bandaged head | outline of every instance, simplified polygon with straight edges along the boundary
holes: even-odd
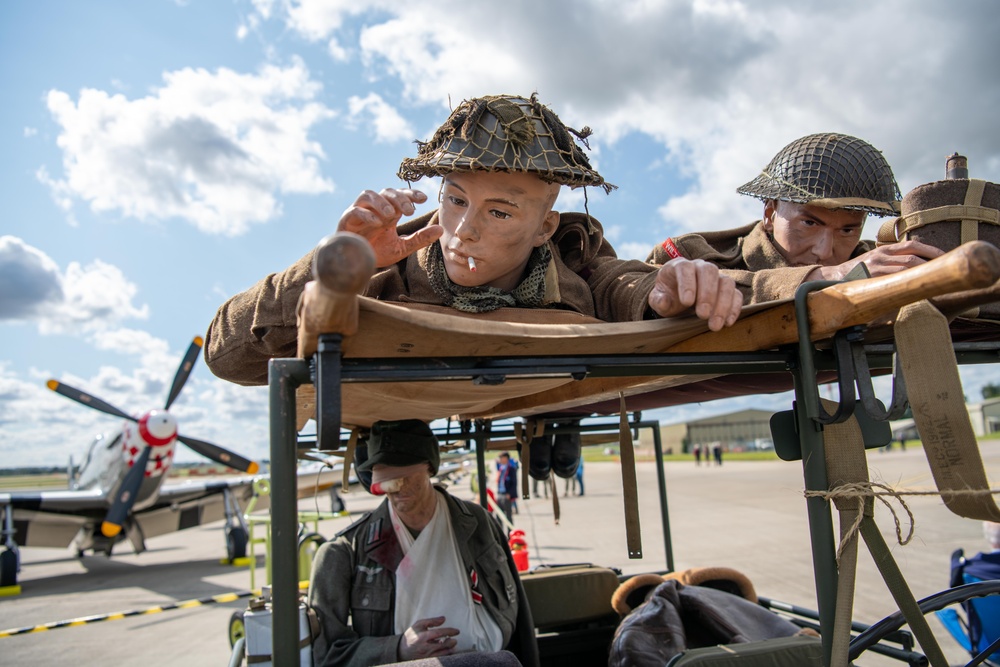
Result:
[[[456,172],[521,172],[534,173],[544,181],[573,187],[600,186],[609,192],[616,187],[608,183],[593,169],[574,136],[586,145],[586,139],[592,131],[586,126],[580,132],[564,125],[554,112],[538,102],[535,94],[528,98],[505,95],[469,99],[459,105],[428,142],[418,142],[417,157],[403,159],[397,176],[404,180],[415,181],[426,176],[442,176]]]
[[[900,192],[890,166],[881,152],[865,141],[849,135],[830,133],[822,133],[805,136],[790,143],[779,152],[756,178],[737,189],[738,193],[766,200],[780,200],[803,204],[811,204],[833,209],[861,210],[878,216],[897,215],[899,208]]]

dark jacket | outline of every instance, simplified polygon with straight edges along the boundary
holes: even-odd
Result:
[[[722,644],[741,643],[779,637],[794,636],[800,632],[798,626],[757,604],[737,595],[706,586],[686,586],[675,580],[668,580],[651,591],[645,602],[634,609],[623,619],[616,631],[609,656],[609,667],[662,667],[672,658],[688,649]]]
[[[314,644],[315,663],[319,665],[365,666],[397,662],[400,636],[394,631],[395,570],[404,556],[392,528],[388,505],[387,501],[321,547],[314,561],[308,601],[317,614],[322,632]],[[503,632],[504,648],[514,653],[526,667],[538,666],[538,652],[530,610],[508,546],[498,524],[478,505],[455,498],[438,488],[445,496],[465,569],[475,568],[479,578],[484,606]]]

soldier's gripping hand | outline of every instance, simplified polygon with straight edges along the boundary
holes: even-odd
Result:
[[[831,266],[820,266],[809,274],[806,280],[842,280],[858,264],[864,262],[872,277],[893,273],[917,266],[944,254],[941,249],[912,239],[891,244],[883,245],[840,264]]]
[[[365,237],[371,245],[375,253],[377,269],[391,265],[439,239],[443,232],[439,225],[428,226],[408,236],[399,236],[396,226],[401,217],[415,213],[415,205],[426,202],[428,196],[419,190],[386,188],[377,193],[371,190],[363,191],[351,206],[344,212],[339,221],[337,231],[350,231]]]
[[[743,299],[733,279],[720,273],[718,267],[703,260],[671,259],[659,268],[655,285],[648,298],[649,306],[663,318],[684,314],[692,309],[699,318],[707,320],[710,329],[716,331],[735,323],[741,311]]]

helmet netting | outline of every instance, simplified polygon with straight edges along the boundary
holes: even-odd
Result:
[[[826,133],[806,136],[789,144],[776,155],[758,177],[737,189],[738,193],[752,196],[765,200],[774,199],[803,203],[825,200],[826,204],[843,204],[835,207],[865,211],[880,215],[895,214],[901,195],[890,166],[880,151],[861,139],[843,134]]]
[[[586,147],[591,131],[588,127],[578,131],[564,125],[554,112],[538,102],[535,94],[529,99],[503,95],[465,100],[427,142],[418,142],[417,157],[403,159],[398,175],[402,180],[413,181],[425,176],[442,176],[452,172],[493,171],[534,173],[545,181],[574,187],[585,186],[602,186],[607,193],[617,187],[608,183],[592,168],[586,155],[573,138],[579,139]]]

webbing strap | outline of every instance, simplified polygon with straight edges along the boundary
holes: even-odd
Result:
[[[620,425],[619,444],[624,503],[625,521],[628,554],[630,559],[642,559],[641,537],[638,504],[634,449],[624,395],[620,392]]]
[[[880,246],[895,243],[899,240],[898,235],[898,225],[902,224],[902,217],[890,218],[883,222],[878,231],[876,237],[876,244]]]
[[[966,193],[965,204],[968,207],[980,207],[985,189],[986,182],[980,179],[970,179]],[[961,243],[965,243],[972,240],[978,240],[978,222],[974,219],[967,219],[963,218],[961,224]]]
[[[550,486],[550,491],[553,503],[553,512],[554,522],[557,526],[560,522],[561,514],[560,505],[556,480],[554,475],[550,472],[550,473],[545,483]]]
[[[544,418],[540,420],[528,419],[523,430],[520,422],[514,422],[514,430],[515,440],[520,446],[521,471],[522,479],[521,483],[522,489],[522,499],[530,499],[529,486],[529,472],[531,457],[531,442],[533,438],[538,437],[544,434],[545,424]]]
[[[871,554],[891,594],[930,663],[934,667],[948,667],[948,663],[921,610],[888,548],[872,517],[867,516],[861,522],[860,531]]]
[[[838,551],[838,583],[831,656],[831,665],[846,665],[848,661],[856,577],[858,536],[854,528],[862,508],[865,514],[873,513],[873,499],[850,498],[834,496],[834,503],[839,512],[840,544]],[[869,477],[865,455],[863,436],[856,419],[853,415],[845,421],[824,426],[823,435],[829,485],[831,490],[844,485],[868,481]],[[833,401],[820,399],[828,413],[837,407]]]
[[[985,191],[986,181],[979,179],[970,179],[963,205],[946,205],[914,212],[907,215],[886,220],[880,227],[876,237],[878,245],[891,244],[903,239],[908,234],[920,228],[931,224],[949,221],[960,221],[960,244],[979,239],[978,224],[1000,225],[1000,210],[982,206],[982,199]]]
[[[976,438],[965,406],[964,395],[946,318],[926,300],[903,307],[900,312],[895,327],[895,339],[912,411],[935,483],[947,507],[955,514],[970,519],[1000,521],[1000,511],[989,492],[989,485]]]
[[[863,435],[854,415],[843,423],[826,425],[823,433],[829,485],[836,506],[840,514],[840,528],[841,542],[838,551],[838,585],[833,637],[831,643],[831,666],[848,665],[848,660],[856,578],[858,534],[859,530],[890,592],[933,667],[947,667],[947,663],[914,597],[891,555],[874,521],[874,500],[872,496],[862,497],[855,494],[836,495],[837,488],[856,485],[869,482]],[[827,408],[833,408],[833,402],[824,400]]]
[[[351,431],[346,447],[344,458],[344,464],[342,478],[342,490],[345,494],[349,492],[350,476],[350,471],[355,455],[357,442],[359,437],[359,428],[355,427]]]

